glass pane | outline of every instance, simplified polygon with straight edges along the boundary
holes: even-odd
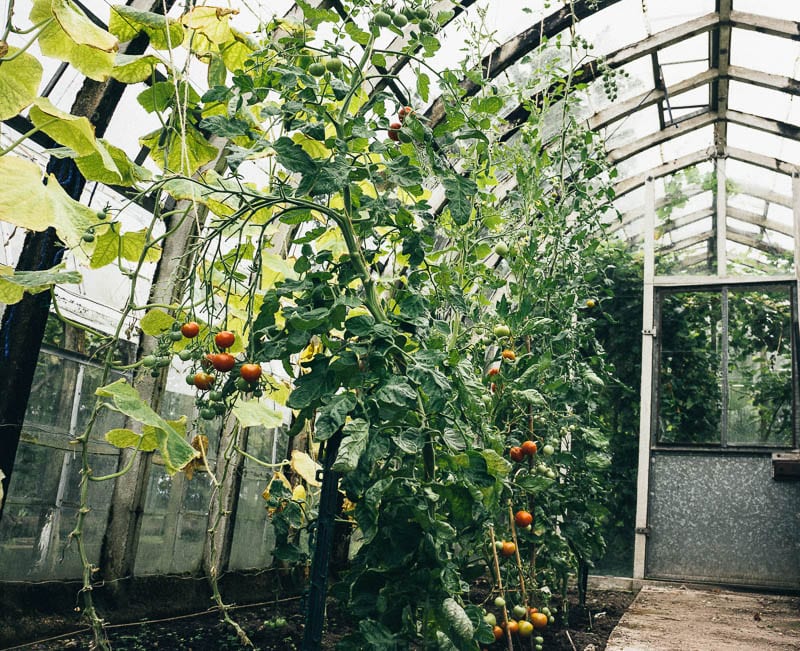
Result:
[[[787,288],[757,291],[730,291],[728,302],[729,327],[728,378],[728,444],[787,446],[792,444],[792,362],[791,347],[791,301]]]
[[[659,385],[657,440],[661,443],[718,444],[721,440],[720,418],[722,407],[720,383],[721,377],[721,295],[713,292],[681,292],[664,295],[661,307]]]

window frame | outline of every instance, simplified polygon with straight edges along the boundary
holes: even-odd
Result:
[[[665,450],[687,452],[764,453],[797,449],[800,438],[800,388],[797,383],[800,376],[800,319],[798,315],[798,283],[793,281],[764,279],[763,281],[725,282],[655,286],[653,303],[655,332],[652,363],[652,380],[650,426],[650,450]],[[786,445],[765,444],[761,445],[728,443],[728,380],[727,293],[731,290],[739,292],[772,290],[786,289],[790,304],[791,356],[792,415],[791,422],[791,442]],[[661,395],[662,315],[665,296],[691,292],[696,293],[705,292],[718,294],[721,298],[721,316],[726,315],[723,319],[723,347],[721,353],[721,380],[722,406],[720,416],[720,437],[718,443],[665,442],[659,440],[659,419],[661,408]]]

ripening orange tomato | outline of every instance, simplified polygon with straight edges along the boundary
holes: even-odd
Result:
[[[262,370],[259,364],[247,363],[240,366],[240,376],[248,382],[257,382],[260,378],[262,374]]]
[[[548,618],[545,614],[537,612],[531,614],[531,622],[536,629],[543,628],[547,626],[548,622]]]
[[[532,456],[536,455],[538,450],[536,442],[530,440],[526,440],[520,446],[523,452],[527,456]]]
[[[502,547],[501,554],[506,557],[509,557],[515,554],[516,550],[516,546],[513,542],[509,541],[504,541]]]
[[[514,351],[509,349],[504,349],[501,354],[503,359],[510,361],[514,361],[516,359],[516,355]]]
[[[514,517],[516,526],[522,528],[526,527],[532,523],[533,518],[531,513],[525,510],[518,510]]]

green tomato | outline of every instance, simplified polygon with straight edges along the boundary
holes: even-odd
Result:
[[[493,613],[486,613],[483,618],[485,623],[492,627],[496,625],[497,622],[496,617]]]
[[[503,547],[503,542],[499,540],[496,540],[494,544],[496,550],[498,551],[502,551]]]
[[[222,402],[214,402],[210,404],[216,415],[224,415],[227,409],[226,405]]]
[[[524,618],[527,614],[527,609],[522,605],[519,604],[514,606],[513,610],[513,614],[515,618],[519,620]]]
[[[191,373],[186,376],[185,375],[185,380],[186,384],[190,386],[194,386],[194,373]]]
[[[505,337],[510,336],[511,332],[509,327],[504,324],[499,324],[493,327],[493,334],[497,337]]]
[[[169,334],[169,339],[174,342],[177,342],[182,340],[183,338],[183,334],[179,331],[171,331]]]
[[[193,356],[192,350],[188,349],[182,349],[178,354],[179,359],[183,361],[187,361],[191,359]]]
[[[217,402],[219,402],[223,400],[224,396],[222,392],[218,390],[213,390],[209,392],[209,400]]]
[[[243,392],[247,392],[251,390],[251,386],[249,382],[243,378],[240,377],[235,380],[234,384],[237,390]]]
[[[417,8],[414,12],[414,14],[416,18],[421,20],[425,19],[429,17],[429,12],[426,8],[422,7],[421,8]]]
[[[540,636],[536,636],[534,639],[535,644],[540,645],[542,645],[544,641],[544,638]]]
[[[551,469],[550,468],[547,472],[546,476],[550,479],[553,480],[555,480],[557,476],[555,472]]]
[[[392,16],[384,11],[378,11],[374,16],[373,20],[375,24],[380,27],[388,27],[392,22]]]
[[[154,368],[157,364],[158,358],[153,355],[147,355],[143,357],[141,362],[144,367],[149,368]]]
[[[507,256],[509,252],[509,246],[504,242],[501,241],[497,243],[494,248],[494,251],[498,256],[503,257]]]
[[[494,605],[499,608],[505,607],[506,603],[506,602],[504,598],[500,596],[497,596],[494,601]]]
[[[308,70],[309,74],[315,77],[322,77],[325,73],[326,69],[325,65],[319,62],[316,62],[309,65]]]
[[[85,232],[82,236],[82,240],[85,242],[90,243],[95,241],[95,236],[93,233],[89,232]]]
[[[549,444],[546,444],[542,449],[542,453],[546,456],[551,456],[554,454],[555,450],[553,446]]]
[[[421,32],[426,33],[431,33],[436,31],[436,25],[433,21],[428,18],[421,20],[419,26]]]
[[[200,410],[199,414],[202,419],[207,420],[213,420],[217,416],[216,412],[213,408],[209,407],[205,407]]]
[[[171,358],[168,356],[160,356],[157,358],[156,365],[158,367],[167,367],[169,366],[171,362]]]
[[[325,68],[330,72],[334,74],[338,74],[342,70],[343,66],[342,61],[338,58],[334,57],[329,59],[325,62]]]
[[[392,21],[396,27],[401,28],[408,24],[408,18],[402,13],[397,13],[392,19]]]
[[[552,614],[549,608],[547,607],[543,607],[541,610],[541,612],[545,615],[549,617]]]

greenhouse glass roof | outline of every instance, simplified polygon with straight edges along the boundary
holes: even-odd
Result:
[[[648,176],[655,179],[659,221],[656,227],[656,251],[671,267],[694,273],[711,270],[710,257],[718,229],[715,180],[721,167],[714,161],[725,161],[727,247],[733,270],[743,273],[789,273],[793,268],[794,218],[792,208],[792,179],[800,164],[800,111],[796,97],[800,91],[800,5],[789,0],[767,3],[750,0],[678,0],[643,3],[639,0],[583,0],[570,4],[535,1],[524,3],[464,0],[439,34],[443,45],[431,62],[433,69],[444,69],[465,58],[501,86],[522,78],[536,80],[544,65],[556,65],[586,86],[577,116],[603,135],[609,160],[617,168],[616,202],[623,219],[611,225],[614,232],[634,242],[643,236],[644,186]],[[135,120],[138,134],[159,122],[133,99],[145,86],[132,84],[111,120],[105,137],[142,163],[146,159],[128,124]],[[402,103],[427,104],[425,114],[434,124],[439,114],[438,90],[432,82],[428,102],[421,101],[413,82],[416,68],[405,60],[389,60],[386,67],[397,74],[388,87]],[[57,106],[68,110],[84,78],[74,69],[43,57],[46,67],[42,90]],[[303,17],[291,1],[231,3],[239,13],[231,24],[245,32],[277,16]],[[100,25],[108,21],[109,4],[100,0],[77,3]],[[504,107],[509,139],[526,111],[518,106]],[[200,65],[194,75],[190,61],[185,61],[191,79],[201,93],[207,85]],[[318,3],[340,13],[343,21],[364,22],[360,16],[349,16],[337,1]],[[559,48],[559,41],[574,35],[583,41],[584,48]],[[378,46],[400,46],[399,38],[387,31]],[[476,55],[476,34],[491,44]],[[329,23],[315,35],[320,42],[331,35]],[[342,44],[356,53],[360,46],[345,35]],[[23,132],[25,120],[17,118],[10,125]],[[442,9],[453,7],[448,1],[434,4]],[[178,15],[183,9],[174,4],[170,13]]]

